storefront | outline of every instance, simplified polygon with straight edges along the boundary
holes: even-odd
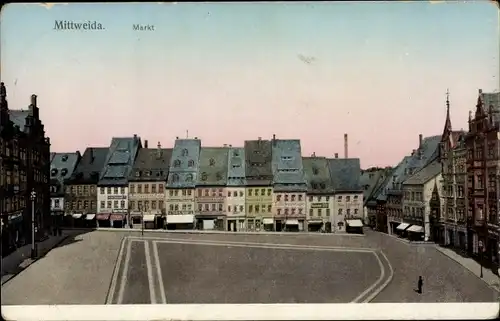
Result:
[[[266,231],[274,231],[274,219],[272,218],[263,218],[262,222],[263,228]]]
[[[322,220],[308,220],[308,231],[311,232],[318,232],[322,231],[324,224]]]
[[[18,247],[23,246],[26,242],[23,226],[23,217],[22,212],[18,212],[7,216],[7,219],[2,219],[2,257],[9,254],[13,251]]]
[[[109,219],[111,214],[107,213],[100,213],[96,215],[96,223],[98,228],[101,227],[111,227],[111,223]]]
[[[166,218],[167,229],[174,230],[190,230],[194,229],[195,222],[195,218],[194,215],[188,214],[178,214],[176,215],[167,215]]]
[[[64,222],[63,223],[64,216],[64,212],[60,210],[53,210],[55,211],[51,211],[51,226],[53,230],[52,231],[53,235],[56,235],[59,229],[63,226]]]
[[[156,215],[154,214],[145,214],[143,217],[144,229],[155,229],[156,227]]]
[[[244,218],[228,218],[227,221],[227,231],[235,232],[240,231],[244,231],[245,229],[245,222]]]
[[[83,214],[81,213],[74,213],[70,216],[72,216],[73,222],[72,226],[77,228],[81,228],[85,226],[84,225]]]
[[[109,218],[111,227],[116,228],[124,228],[126,225],[126,218],[125,214],[119,213],[114,213],[109,216]]]
[[[363,224],[361,220],[359,219],[353,219],[349,220],[346,220],[346,232],[349,233],[363,234]]]
[[[86,214],[85,217],[85,223],[84,221],[85,227],[89,228],[93,228],[97,227],[96,216],[96,214]]]
[[[287,219],[285,222],[286,231],[289,232],[297,232],[300,230],[299,225],[299,220],[295,219]]]
[[[406,237],[407,235],[406,229],[411,225],[407,223],[401,223],[399,224],[398,224],[395,230],[395,234],[400,236],[402,237]]]
[[[406,231],[408,234],[408,239],[412,241],[420,241],[424,240],[424,229],[422,226],[416,225],[410,225],[406,230]]]

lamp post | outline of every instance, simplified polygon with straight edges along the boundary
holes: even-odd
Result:
[[[32,204],[32,211],[31,215],[32,231],[31,250],[31,258],[34,259],[36,258],[35,238],[35,207],[36,193],[33,188],[31,194],[30,192],[30,197]]]
[[[141,236],[144,236],[144,214],[142,205],[139,206],[139,210],[141,213]]]
[[[480,240],[478,245],[480,253],[480,278],[483,278],[483,253],[484,245],[482,240]]]

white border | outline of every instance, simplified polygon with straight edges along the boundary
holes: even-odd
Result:
[[[450,320],[467,319],[491,319],[498,316],[499,308],[499,303],[369,303],[367,304],[199,304],[135,305],[48,305],[26,306],[2,306],[2,314],[5,319],[30,321],[47,320],[57,321],[62,320],[138,320],[281,320],[390,320],[394,319],[409,320],[429,320],[446,319]]]

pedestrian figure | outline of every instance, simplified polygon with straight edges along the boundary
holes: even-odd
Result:
[[[418,282],[417,286],[418,284],[418,293],[420,294],[422,293],[423,281],[422,276],[419,276]]]

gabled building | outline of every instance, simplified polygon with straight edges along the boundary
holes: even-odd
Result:
[[[363,225],[362,221],[363,213],[363,190],[359,184],[361,172],[360,164],[360,160],[356,158],[346,158],[342,159],[338,158],[328,159],[328,165],[334,191],[334,214],[338,222],[346,221],[345,229],[340,230],[338,223],[334,228],[336,232],[347,231],[348,233],[351,228],[360,229]]]
[[[133,137],[113,138],[106,159],[104,167],[100,174],[98,185],[99,190],[98,197],[98,213],[97,218],[100,222],[99,223],[109,220],[110,227],[124,227],[126,223],[128,208],[128,180],[139,149],[142,147],[140,138],[135,134]]]
[[[499,217],[500,184],[499,180],[500,166],[500,93],[484,93],[480,89],[474,117],[469,113],[469,133],[464,137],[467,151],[467,158],[466,162],[468,179],[467,180],[469,235],[469,250],[472,254],[476,255],[482,252],[482,263],[496,271],[499,264]]]
[[[360,185],[363,190],[363,220],[365,224],[375,228],[376,224],[376,203],[373,197],[384,180],[385,180],[387,172],[391,172],[392,168],[369,168],[369,169],[361,171],[360,181]],[[372,201],[372,207],[367,206],[369,201]]]
[[[7,91],[5,85],[1,82],[0,87],[0,213],[2,229],[1,235],[3,256],[15,248],[31,242],[32,221],[31,216],[33,210],[35,214],[35,238],[39,239],[49,231],[51,222],[50,209],[50,186],[49,182],[50,170],[50,140],[45,135],[44,125],[39,116],[39,109],[36,95],[31,95],[31,102],[28,108],[19,110],[9,109],[7,98]],[[36,196],[34,201],[30,200],[33,191]]]
[[[80,158],[80,160],[68,179],[64,181],[65,186],[64,203],[64,226],[71,226],[80,225],[87,226],[97,226],[96,217],[98,208],[97,187],[100,173],[104,167],[109,148],[107,147],[88,147]]]
[[[445,124],[440,144],[440,151],[439,160],[441,164],[442,177],[443,179],[441,196],[443,208],[440,212],[441,216],[434,222],[440,223],[441,227],[436,231],[436,223],[434,226],[433,236],[437,237],[434,241],[438,243],[467,250],[467,242],[467,190],[466,147],[464,141],[465,133],[462,131],[453,131],[451,122],[449,97],[448,96],[446,101],[447,109]]]
[[[307,183],[305,178],[302,160],[300,140],[287,140],[277,139],[273,135],[272,146],[273,193],[273,207],[274,221],[269,218],[263,218],[262,222],[265,228],[277,230],[296,231],[300,231],[307,230],[306,213],[306,201]]]
[[[386,208],[388,217],[389,227],[388,225],[389,234],[397,234],[404,233],[409,226],[408,224],[403,224],[404,219],[403,202],[403,182],[408,178],[416,173],[439,157],[439,143],[441,139],[440,135],[423,138],[423,134],[420,134],[418,148],[413,150],[410,156],[406,156],[399,165],[390,182],[390,188],[387,189],[386,194],[387,199]]]
[[[168,178],[172,149],[163,149],[159,141],[156,148],[148,148],[148,140],[144,140],[144,147],[139,150],[131,172],[128,179],[129,186],[128,207],[130,216],[128,222],[135,227],[140,227],[143,223],[145,228],[162,228],[166,226],[165,189],[166,182]]]
[[[423,240],[428,241],[431,237],[431,228],[430,223],[432,195],[435,190],[440,190],[442,182],[441,171],[441,163],[436,159],[428,164],[422,169],[408,178],[403,183],[403,196],[402,200],[403,212],[403,224],[409,225],[404,229],[411,240]]]
[[[169,229],[187,228],[193,229],[195,221],[195,191],[196,183],[198,179],[199,159],[201,147],[201,142],[198,138],[190,139],[181,139],[177,138],[172,153],[166,187],[165,197],[167,213],[167,225]]]
[[[272,142],[269,140],[262,140],[259,136],[259,140],[251,140],[245,141],[244,150],[245,148],[245,175],[247,183],[246,193],[246,200],[247,230],[261,230],[261,225],[264,219],[273,219],[272,209],[273,205],[273,190],[272,186],[273,182],[272,159]]]
[[[224,207],[226,208],[227,226],[228,231],[241,231],[245,230],[245,218],[246,214],[245,207],[246,180],[245,173],[245,149],[241,147],[232,147],[230,144],[228,152],[227,182],[225,203]]]
[[[226,211],[224,207],[225,203],[228,166],[228,147],[202,147],[200,154],[195,197],[197,225],[199,229],[208,230],[225,230],[226,226],[225,217]]]
[[[51,206],[52,224],[54,227],[58,227],[62,226],[65,206],[64,207],[65,185],[66,181],[70,178],[76,168],[81,157],[80,151],[69,153],[54,153],[51,161],[50,170],[50,186]]]
[[[312,156],[303,158],[303,166],[308,189],[306,195],[307,201],[306,205],[307,223],[307,230],[313,232],[324,230],[328,232],[337,231],[344,232],[345,230],[343,217],[340,222],[334,212],[334,191],[329,169],[327,157],[317,157],[314,153]]]

